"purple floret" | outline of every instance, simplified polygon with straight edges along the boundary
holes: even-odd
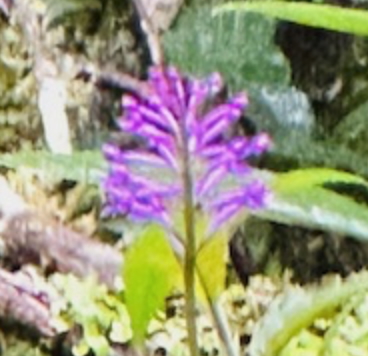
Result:
[[[153,67],[150,72],[148,82],[151,92],[149,97],[136,93],[124,97],[122,103],[124,113],[119,122],[122,131],[143,139],[139,148],[132,148],[110,144],[104,146],[105,157],[110,163],[110,172],[104,183],[108,202],[105,209],[106,214],[124,215],[136,221],[156,221],[168,227],[172,225],[170,209],[181,204],[175,205],[175,199],[183,199],[183,150],[189,151],[190,173],[193,183],[192,197],[197,207],[201,207],[211,220],[209,230],[216,229],[244,208],[257,209],[264,206],[268,191],[262,182],[248,179],[252,168],[245,162],[248,157],[260,155],[270,147],[270,138],[265,132],[251,137],[234,136],[232,128],[239,119],[248,103],[247,96],[241,92],[225,102],[219,95],[223,86],[221,77],[217,72],[203,80],[194,79],[181,75],[176,68]],[[231,174],[233,186],[227,189],[218,189]]]

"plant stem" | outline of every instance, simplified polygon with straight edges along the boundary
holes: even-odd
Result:
[[[188,139],[186,129],[183,124],[182,130],[183,134],[183,143],[184,143],[182,152],[183,156],[183,174],[184,196],[184,219],[186,239],[186,243],[184,265],[185,300],[185,311],[188,335],[188,339],[190,354],[192,356],[199,356],[199,352],[197,336],[196,313],[195,277],[196,265],[196,247],[195,224],[195,212],[193,200],[193,185],[191,173],[190,156],[188,148]]]
[[[189,242],[188,240],[185,256],[184,276],[185,286],[185,299],[186,305],[185,310],[188,333],[188,339],[190,352],[191,356],[198,356],[199,354],[197,335],[196,315],[195,286],[195,253],[193,253],[193,249],[189,246]]]

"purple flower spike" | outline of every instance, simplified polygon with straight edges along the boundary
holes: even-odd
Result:
[[[193,186],[191,193],[195,207],[201,207],[203,213],[210,217],[209,231],[214,231],[245,207],[251,209],[263,208],[269,193],[263,183],[250,179],[251,168],[245,160],[251,156],[259,156],[271,146],[271,139],[265,132],[252,137],[231,136],[232,129],[248,104],[247,97],[243,92],[226,101],[220,95],[224,85],[221,77],[217,72],[203,80],[194,79],[184,76],[174,67],[165,68],[152,67],[149,74],[150,97],[138,92],[125,96],[122,101],[124,113],[119,122],[120,129],[137,138],[141,139],[136,148],[106,144],[103,149],[106,158],[110,163],[110,172],[105,182],[107,201],[105,212],[111,214],[122,214],[136,221],[155,221],[169,228],[175,225],[174,216],[178,216],[178,212],[172,209],[181,209],[185,190],[183,168],[188,167]],[[231,188],[225,184],[231,180]],[[184,151],[188,160],[184,160]],[[189,162],[189,167],[184,162]]]

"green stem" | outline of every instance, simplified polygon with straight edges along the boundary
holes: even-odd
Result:
[[[195,216],[195,210],[193,200],[193,185],[191,173],[190,156],[187,143],[188,139],[185,128],[183,126],[183,140],[184,144],[183,155],[183,174],[184,196],[184,217],[186,240],[184,266],[185,299],[186,304],[185,311],[188,333],[188,339],[190,354],[192,356],[199,356],[199,352],[197,336],[196,313],[195,277],[196,263],[196,255]]]
[[[193,251],[189,245],[189,241],[188,241],[186,250],[185,259],[184,277],[185,285],[185,294],[186,306],[185,310],[188,333],[188,338],[190,353],[191,356],[198,356],[199,354],[197,335],[196,314],[195,286],[195,252],[193,255]]]

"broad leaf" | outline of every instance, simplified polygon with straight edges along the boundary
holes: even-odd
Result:
[[[299,225],[314,228],[319,228],[336,232],[363,240],[368,241],[368,209],[366,204],[357,200],[364,200],[368,195],[368,182],[356,175],[330,169],[318,168],[310,168],[275,174],[270,179],[270,186],[273,196],[265,209],[256,214],[270,220],[293,225]]]
[[[324,4],[319,4],[300,2],[270,1],[249,1],[245,2],[232,2],[221,5],[215,8],[214,15],[227,11],[237,11],[254,12],[263,14],[280,19],[295,22],[300,24],[332,30],[350,33],[358,35],[368,35],[368,11],[363,10],[346,8]]]
[[[182,273],[178,262],[175,257],[169,244],[164,230],[158,226],[152,225],[147,228],[139,238],[135,241],[126,254],[125,259],[123,275],[124,275],[126,305],[131,318],[134,342],[138,344],[143,343],[148,323],[158,309],[163,307],[165,298],[173,288],[181,284],[181,277]]]
[[[257,126],[264,130],[272,133],[273,140],[276,142],[276,147],[281,142],[288,141],[293,137],[299,134],[303,137],[310,137],[315,127],[315,119],[307,95],[294,87],[267,86],[263,87],[258,90],[249,90],[252,98],[251,104],[247,112],[254,121]]]
[[[284,127],[284,131],[289,130],[284,135],[280,135],[275,138],[275,147],[270,154],[270,159],[267,166],[276,170],[287,170],[299,168],[316,167],[328,167],[340,170],[345,170],[368,178],[368,166],[365,164],[366,156],[345,146],[339,145],[330,141],[317,141],[301,133],[292,133],[292,129]]]
[[[175,27],[164,36],[165,49],[171,62],[190,73],[203,76],[215,70],[223,74],[232,90],[248,88],[250,83],[265,84],[285,84],[289,82],[290,72],[287,62],[282,53],[273,42],[274,30],[274,22],[255,14],[247,14],[246,18],[237,16],[228,16],[217,19],[210,17],[211,9],[208,5],[185,10]]]
[[[286,141],[289,137],[300,132],[303,137],[310,134],[314,126],[314,118],[306,95],[301,91],[289,86],[290,78],[290,70],[289,65],[279,48],[274,44],[275,22],[257,14],[251,14],[224,16],[219,19],[209,16],[211,9],[208,5],[195,8],[191,8],[183,12],[174,28],[164,35],[164,41],[166,52],[172,63],[193,75],[206,76],[215,70],[221,73],[231,91],[246,90],[249,95],[251,104],[247,110],[247,114],[253,119],[256,126],[263,130],[272,132],[274,138],[279,132],[282,137],[280,141]],[[280,140],[276,139],[276,147]]]

